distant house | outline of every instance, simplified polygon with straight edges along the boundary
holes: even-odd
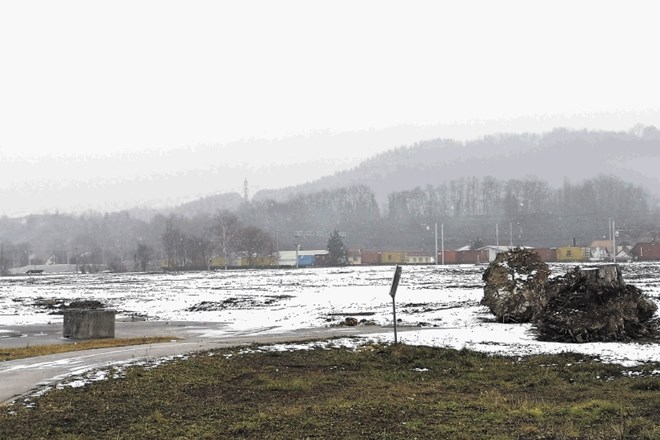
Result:
[[[610,259],[612,254],[612,241],[604,239],[600,239],[596,240],[593,240],[590,245],[590,259],[593,261],[602,261]]]
[[[590,250],[590,260],[595,261],[603,261],[608,259],[610,254],[605,248],[597,247],[591,247]]]
[[[595,251],[597,253],[601,253],[604,251],[608,257],[612,254],[612,240],[601,239],[597,240],[592,240],[590,247],[592,251],[592,255]]]
[[[617,254],[616,257],[616,261],[619,262],[629,262],[633,260],[633,258],[631,254],[627,251],[625,249],[621,249]]]

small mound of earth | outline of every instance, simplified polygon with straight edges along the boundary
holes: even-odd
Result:
[[[58,298],[40,298],[42,297],[34,299],[33,306],[39,308],[49,310],[51,315],[58,315],[63,314],[64,310],[73,309],[102,309],[107,306],[103,303],[96,300],[78,299],[69,301],[69,300]]]
[[[73,300],[68,306],[64,306],[61,308],[78,309],[101,309],[106,307],[102,302],[95,300]]]
[[[294,298],[290,295],[272,295],[270,296],[261,297],[245,296],[239,296],[231,297],[221,301],[203,301],[188,308],[186,310],[191,312],[208,311],[220,311],[230,309],[245,309],[262,307],[274,305],[283,300]]]
[[[360,325],[363,326],[370,326],[377,325],[375,321],[371,320],[363,319],[359,320],[355,317],[349,316],[344,319],[344,320],[331,325],[334,326],[349,326],[351,327]]]

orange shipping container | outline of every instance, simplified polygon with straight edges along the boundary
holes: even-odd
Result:
[[[445,250],[444,253],[444,263],[447,264],[458,264],[458,262],[457,251],[453,250]],[[443,259],[442,258],[443,253],[439,251],[438,255],[439,255],[438,263],[442,263]]]
[[[536,248],[532,250],[534,250],[544,262],[553,262],[557,261],[557,249],[555,248]]]
[[[380,264],[380,258],[381,256],[380,252],[376,251],[366,250],[361,250],[361,263],[367,265],[371,265]]]

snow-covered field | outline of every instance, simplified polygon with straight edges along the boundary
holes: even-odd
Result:
[[[379,325],[392,326],[392,300],[389,294],[394,266],[282,270],[255,270],[154,274],[70,274],[10,277],[0,278],[0,338],[4,326],[62,322],[62,314],[51,314],[62,305],[78,299],[97,300],[118,311],[118,319],[138,319],[170,321],[224,322],[223,330],[214,330],[198,336],[217,337],[222,333],[249,330],[255,332],[278,332],[295,329],[335,325],[350,316]],[[399,332],[400,340],[407,343],[470,349],[514,355],[571,351],[602,356],[603,361],[632,364],[648,361],[660,361],[660,344],[616,343],[564,344],[536,341],[530,324],[498,324],[480,303],[483,293],[482,274],[486,266],[404,266],[396,300],[399,326],[419,326],[419,330]],[[660,264],[633,263],[622,265],[625,281],[639,287],[660,305]],[[392,330],[384,330],[383,334],[369,335],[369,339],[392,340]],[[563,274],[569,266],[552,265],[553,275]]]

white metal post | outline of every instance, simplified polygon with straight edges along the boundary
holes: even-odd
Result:
[[[616,263],[616,256],[617,252],[616,245],[616,232],[615,223],[613,219],[612,224],[612,238],[613,258],[613,262]]]
[[[441,241],[442,265],[446,264],[445,263],[444,250],[444,224],[441,224]]]
[[[436,267],[438,264],[438,226],[436,221],[435,226],[435,258],[434,258]]]

